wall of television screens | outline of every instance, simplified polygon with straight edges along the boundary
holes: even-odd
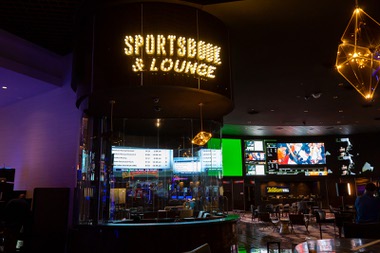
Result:
[[[113,147],[114,161],[114,169],[121,171],[133,169],[147,169],[172,170],[176,173],[192,174],[207,171],[222,171],[223,176],[229,177],[250,176],[285,175],[325,176],[329,175],[344,176],[354,176],[374,172],[376,164],[380,163],[380,156],[374,155],[378,147],[377,137],[367,136],[335,137],[337,136],[314,138],[291,138],[267,139],[251,138],[233,138],[211,139],[207,147],[192,157],[176,157],[175,151],[160,149],[133,149],[126,147]],[[127,165],[126,161],[127,156],[129,160]]]

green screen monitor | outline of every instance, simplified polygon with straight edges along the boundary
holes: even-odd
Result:
[[[221,140],[216,138],[212,138],[208,143],[208,148],[215,149],[222,149],[223,177],[233,176],[242,176],[242,148],[240,139],[236,139],[222,138]]]

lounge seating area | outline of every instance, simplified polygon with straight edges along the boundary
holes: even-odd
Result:
[[[307,238],[315,240],[322,239],[349,238],[380,239],[380,223],[367,223],[359,224],[355,223],[355,217],[356,213],[354,207],[350,206],[345,206],[345,208],[335,208],[332,206],[322,209],[315,209],[313,213],[305,214],[300,214],[292,212],[283,217],[281,213],[267,211],[264,206],[255,209],[253,213],[247,212],[241,215],[241,221],[239,225],[242,226],[242,234],[239,235],[239,240],[245,240],[248,238],[253,241],[243,241],[243,243],[249,243],[251,248],[258,247],[259,244],[262,250],[268,246],[267,243],[276,243],[280,244],[281,252],[291,252],[294,246],[292,243],[297,244],[303,241]],[[288,219],[288,223],[283,223],[289,225],[289,231],[284,232],[281,228],[281,221]],[[273,221],[279,221],[274,224]],[[261,212],[258,210],[265,210]]]
[[[268,243],[280,243],[281,253],[291,253],[295,245],[305,240],[305,238],[320,239],[321,235],[320,234],[322,231],[322,238],[325,239],[335,238],[339,237],[337,230],[334,230],[334,224],[323,224],[320,229],[318,222],[317,224],[315,215],[311,214],[297,214],[291,213],[287,216],[277,218],[275,214],[270,215],[271,220],[266,219],[266,222],[263,222],[262,217],[268,217],[268,214],[259,213],[252,219],[251,212],[247,212],[240,215],[241,219],[238,225],[238,229],[239,245],[246,245],[245,248],[250,248],[252,252],[265,252],[267,249]],[[277,244],[271,244],[270,252],[277,252]],[[330,210],[324,209],[328,217],[334,217]],[[275,225],[271,221],[279,221]],[[258,251],[252,251],[252,249],[256,249]]]

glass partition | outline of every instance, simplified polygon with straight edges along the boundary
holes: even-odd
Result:
[[[193,214],[200,211],[205,211],[214,213],[223,211],[220,200],[222,172],[222,157],[220,131],[222,123],[214,121],[203,121],[203,130],[212,133],[213,140],[202,146],[192,144],[192,139],[201,129],[199,120],[189,119],[110,119],[106,117],[94,118],[84,117],[82,125],[81,150],[79,155],[77,188],[78,218],[78,224],[94,224],[139,218],[158,217],[160,213],[172,209],[183,209],[192,210]]]

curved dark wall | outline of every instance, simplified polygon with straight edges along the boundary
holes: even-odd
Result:
[[[199,102],[204,104],[203,115],[205,119],[220,119],[225,115],[232,111],[233,107],[230,73],[228,34],[226,27],[216,18],[207,13],[195,8],[187,6],[163,3],[137,3],[135,4],[103,4],[96,7],[87,8],[78,24],[78,35],[77,48],[74,54],[74,64],[72,86],[77,93],[78,98],[77,105],[93,115],[108,115],[111,100],[115,100],[114,117],[145,118],[199,118]],[[176,35],[176,40],[173,46],[178,49],[177,41],[182,37],[195,40],[198,46],[200,40],[219,49],[220,62],[212,62],[196,58],[178,56],[177,49],[173,55],[169,55],[170,43],[168,35]],[[211,70],[210,75],[201,75],[187,71],[163,71],[160,64],[167,59],[171,61],[189,61],[193,64],[204,64],[204,69]],[[159,54],[157,45],[154,54],[149,55],[144,47],[148,35],[153,35],[157,43],[157,35],[162,35],[166,40],[165,48],[168,55]],[[140,49],[138,54],[129,55],[124,53],[126,48],[134,47],[135,35],[140,35],[144,40],[144,45]],[[134,71],[133,67],[138,59],[142,59],[144,65],[141,71]],[[150,67],[155,59],[158,71],[150,71]],[[125,43],[126,36],[131,36],[129,42]],[[170,66],[170,62],[166,62],[165,66]]]

